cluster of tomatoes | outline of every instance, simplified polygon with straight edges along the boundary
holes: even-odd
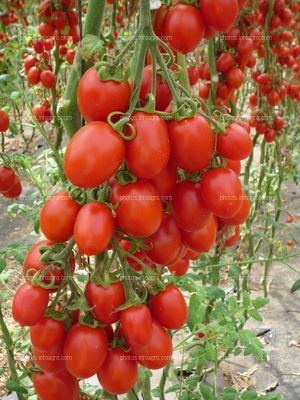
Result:
[[[14,199],[20,196],[20,195],[22,191],[22,186],[18,176],[11,168],[0,166],[0,193],[5,197],[10,199]]]
[[[11,0],[13,1],[6,2],[7,10],[7,12],[3,13],[0,17],[1,22],[4,27],[6,27],[11,24],[17,23],[19,20],[18,12],[23,9],[24,5],[24,0]]]
[[[32,111],[36,118],[38,122],[42,125],[46,122],[51,122],[52,120],[52,114],[51,107],[52,97],[48,98],[50,99],[45,99],[42,103],[38,104],[36,104],[32,107]]]

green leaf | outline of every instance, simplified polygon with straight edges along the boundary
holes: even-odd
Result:
[[[235,400],[238,394],[236,390],[232,388],[225,388],[223,392],[223,400]]]
[[[249,310],[248,312],[251,317],[258,321],[263,321],[263,319],[261,315],[255,310]]]
[[[9,379],[6,383],[6,385],[5,385],[8,390],[12,392],[15,392],[23,394],[27,394],[28,392],[26,388],[22,386],[17,382],[13,380]]]
[[[180,384],[176,384],[168,388],[165,392],[165,394],[166,394],[178,391],[180,389],[181,385]]]
[[[213,287],[213,286],[211,287],[205,287],[204,289],[206,290],[207,294],[209,300],[215,300],[219,298],[224,299],[226,294],[225,291],[217,287]]]
[[[293,293],[299,290],[300,288],[300,279],[296,281],[293,285],[290,291],[292,293]]]
[[[6,260],[4,259],[0,259],[0,273],[3,272],[3,271],[5,268],[7,264],[6,265]]]
[[[258,297],[252,301],[252,304],[253,306],[256,310],[262,308],[270,302],[269,298],[265,297]]]
[[[247,308],[251,305],[251,299],[248,292],[246,291],[244,291],[243,294],[243,305],[246,309]]]
[[[246,392],[241,395],[241,399],[244,400],[254,400],[258,399],[258,397],[255,391],[248,391]]]
[[[10,122],[9,129],[11,133],[15,136],[19,133],[18,132],[17,126],[15,122],[16,121],[11,120]]]
[[[210,343],[206,343],[205,346],[206,356],[209,361],[215,361],[217,356],[216,348]]]
[[[214,400],[214,397],[212,391],[209,386],[208,386],[204,384],[200,384],[200,389],[201,395],[202,395],[204,400]]]
[[[194,331],[195,327],[201,323],[203,318],[203,317],[202,313],[198,312],[201,310],[201,306],[203,305],[203,297],[198,294],[193,294],[190,299],[190,301],[188,311],[188,319],[187,323],[190,330]]]

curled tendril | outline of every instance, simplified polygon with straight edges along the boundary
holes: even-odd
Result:
[[[117,132],[118,132],[121,137],[126,141],[130,141],[134,139],[136,135],[136,131],[133,125],[129,122],[131,117],[126,114],[118,112],[112,112],[108,117],[107,121],[108,121],[109,125]],[[113,123],[112,118],[117,115],[122,117],[121,118],[118,122],[114,122]],[[128,127],[131,133],[132,134],[126,134],[125,132],[125,128]]]
[[[74,187],[69,190],[69,194],[73,200],[74,200],[80,205],[85,205],[87,201],[87,195],[86,191],[79,188],[74,188]]]
[[[189,118],[191,118],[196,114],[197,110],[197,106],[193,100],[194,99],[187,97],[185,97],[181,99],[179,108],[177,108],[177,110],[174,114],[174,118],[178,121]]]

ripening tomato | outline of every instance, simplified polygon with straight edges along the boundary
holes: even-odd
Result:
[[[43,53],[44,48],[43,43],[41,40],[35,40],[33,43],[33,47],[36,53],[40,54]]]
[[[269,129],[265,132],[264,137],[266,142],[271,143],[275,141],[276,137],[276,131],[273,129]]]
[[[160,117],[154,114],[148,114],[141,112],[137,112],[132,115],[130,123],[135,128],[136,136],[131,140],[126,142],[126,154],[125,158],[128,169],[136,176],[143,179],[151,179],[161,173],[168,163],[170,155],[170,145],[168,131],[166,122]]]
[[[32,346],[32,350],[33,358],[35,362],[42,371],[50,373],[55,372],[59,372],[65,370],[66,368],[64,360],[63,347],[63,343],[60,343],[59,345],[48,350],[40,350]]]
[[[242,203],[240,208],[238,212],[234,217],[227,219],[221,219],[222,221],[228,225],[241,225],[245,223],[249,216],[251,208],[250,202],[247,195],[243,192],[242,199]]]
[[[204,227],[199,230],[195,232],[187,232],[183,231],[181,232],[182,236],[183,243],[189,248],[196,252],[209,252],[214,245],[216,240],[217,234],[217,225],[216,218],[212,214],[208,222]]]
[[[168,42],[173,49],[181,53],[186,54],[196,49],[203,38],[205,30],[205,26],[199,9],[190,5],[182,4],[178,4],[169,8],[169,11],[166,17],[165,24],[165,34],[168,39]]]
[[[54,26],[53,28],[52,24],[45,22],[41,22],[39,25],[39,32],[42,37],[51,37],[54,33]]]
[[[128,234],[142,238],[147,237],[155,233],[158,229],[162,220],[162,204],[157,193],[151,184],[145,181],[138,181],[138,182],[125,185],[115,184],[112,188],[110,200],[113,205],[119,204],[115,211],[117,225]]]
[[[29,69],[27,77],[30,84],[35,85],[39,83],[40,81],[41,70],[38,68],[34,66]]]
[[[240,227],[238,226],[235,227],[235,232],[233,236],[224,243],[224,246],[227,247],[231,247],[235,245],[238,241],[240,236]]]
[[[22,185],[17,175],[16,178],[16,179],[12,186],[6,191],[2,191],[1,193],[7,198],[12,199],[19,197],[22,191]]]
[[[195,115],[194,117],[180,121],[171,121],[169,124],[169,131],[171,147],[171,156],[176,165],[188,172],[197,172],[207,167],[211,161],[214,151],[214,135],[207,121],[201,115]]]
[[[37,58],[32,56],[33,55],[28,55],[24,60],[24,65],[25,73],[27,74],[31,67],[32,67],[38,62]]]
[[[0,132],[5,132],[9,127],[9,120],[8,116],[5,111],[4,111],[0,109]]]
[[[125,310],[121,311],[120,320],[126,342],[130,347],[135,346],[144,346],[150,341],[152,329],[152,319],[151,314],[149,308],[144,304],[137,306],[131,306]]]
[[[150,341],[146,345],[142,346],[136,346],[132,348],[132,352],[136,357],[138,362],[145,367],[149,369],[158,369],[162,368],[168,364],[171,360],[173,351],[172,341],[167,331],[155,320],[153,320],[152,327],[152,331]]]
[[[225,161],[225,167],[230,169],[234,171],[237,175],[240,175],[241,169],[241,162],[238,160],[233,160],[226,158]]]
[[[238,177],[231,169],[225,168],[216,168],[208,171],[201,177],[201,191],[202,199],[206,207],[217,216],[223,218],[232,218],[237,214],[241,206],[243,194],[242,187]]]
[[[168,215],[164,215],[162,222],[157,232],[144,243],[151,248],[145,251],[146,256],[152,261],[158,264],[163,265],[167,265],[171,263],[175,258],[179,252],[182,244],[180,231],[176,223],[172,217]]]
[[[95,68],[91,67],[84,73],[79,82],[77,93],[77,101],[80,112],[86,121],[105,121],[110,113],[117,111],[124,112],[128,109],[131,92],[129,84],[127,81],[121,83],[113,80],[104,81],[100,79]]]
[[[273,106],[274,106],[280,103],[281,99],[277,91],[273,90],[271,90],[268,95],[268,103]]]
[[[116,131],[114,131],[106,122],[92,122],[79,129],[68,145],[64,159],[64,168],[67,177],[73,185],[83,188],[92,188],[101,184],[110,178],[117,170],[123,161],[125,154],[125,145],[123,140]]]
[[[0,192],[5,192],[7,191],[14,185],[18,178],[14,171],[10,168],[0,166]]]
[[[237,46],[237,51],[239,54],[240,55],[245,55],[250,53],[254,50],[254,46],[252,38],[247,36],[241,36],[238,41]]]
[[[164,82],[162,77],[160,74],[156,74],[156,109],[159,111],[164,111],[170,103],[172,98],[171,92],[168,85]],[[147,65],[143,70],[143,74],[139,97],[141,101],[141,105],[144,106],[146,102],[148,93],[151,93],[152,83],[152,65]]]
[[[212,27],[218,31],[228,31],[233,25],[237,17],[239,9],[237,0],[217,0],[219,1],[211,0],[201,0],[200,8],[205,24],[206,25]]]
[[[47,51],[51,51],[53,49],[54,45],[54,44],[53,40],[49,39],[47,39],[43,41],[43,45],[44,47]]]
[[[174,218],[178,226],[182,229],[186,231],[196,231],[203,227],[208,221],[211,215],[211,213],[203,204],[201,196],[200,185],[196,184],[186,180],[181,182],[177,183],[172,193],[171,207],[171,211]]]
[[[188,72],[189,82],[191,86],[195,85],[198,82],[199,78],[199,69],[196,67],[192,66],[188,68]]]
[[[243,73],[241,70],[241,69],[233,67],[227,72],[227,76],[226,77],[228,86],[234,89],[237,89],[241,87],[243,83],[244,77]]]
[[[66,59],[68,63],[68,64],[72,65],[73,64],[76,53],[75,50],[71,50],[67,51],[66,55]]]
[[[284,119],[282,117],[278,116],[276,116],[276,119],[275,117],[273,128],[274,126],[275,131],[279,131],[284,127],[285,123]],[[1,172],[0,174],[0,182],[1,180]]]
[[[233,56],[229,53],[222,53],[219,57],[216,64],[217,70],[219,72],[224,73],[231,69],[234,65],[234,60]]]
[[[52,17],[52,24],[54,27],[55,28],[59,30],[63,30],[68,23],[68,20],[67,15],[64,11],[58,10],[57,10],[53,12]]]
[[[108,347],[107,337],[105,332],[101,327],[94,328],[87,326],[76,324],[69,330],[64,343],[64,352],[66,368],[72,375],[78,378],[83,379],[90,377],[97,373],[99,369],[103,364],[107,355]]]
[[[78,400],[80,396],[80,389],[79,384],[76,378],[71,375],[66,371],[63,371],[55,373],[37,373],[33,374],[32,379],[34,386],[35,391],[38,396],[40,400],[67,400]]]
[[[40,80],[42,84],[45,88],[49,88],[50,89],[54,87],[55,83],[55,77],[54,73],[50,70],[45,70],[47,71],[42,71],[40,75]]]
[[[202,253],[200,252],[196,252],[189,248],[188,247],[185,257],[186,258],[190,260],[197,260],[201,257]]]
[[[85,296],[89,305],[92,309],[92,312],[96,320],[103,324],[110,324],[114,323],[119,320],[120,316],[120,312],[115,312],[119,307],[125,303],[125,294],[123,286],[121,282],[112,282],[109,287],[106,288],[99,284],[98,286],[91,281],[89,281],[86,286],[85,292]]]
[[[167,6],[163,5],[161,5],[157,10],[155,14],[154,22],[153,27],[155,34],[162,39],[166,39],[164,38],[165,34],[165,25],[166,19],[169,9]]]
[[[234,123],[227,127],[225,134],[219,134],[217,140],[217,151],[223,156],[230,159],[235,160],[243,160],[247,158],[251,154],[253,149],[253,145],[251,137],[247,131],[243,127],[236,123]]]
[[[160,196],[163,197],[167,196],[171,194],[176,184],[178,176],[177,169],[171,161],[164,170],[159,174],[152,179],[150,181],[152,185]]]
[[[76,218],[81,207],[78,203],[71,198],[68,192],[62,191],[52,196],[44,205],[40,214],[40,226],[43,233],[49,240],[55,243],[64,242],[70,239],[73,233]]]
[[[184,257],[176,263],[168,266],[168,268],[170,272],[175,274],[177,277],[185,275],[189,269],[190,261],[188,258]]]
[[[164,290],[155,295],[150,296],[149,302],[150,310],[154,318],[163,326],[168,329],[179,329],[183,327],[187,320],[188,312],[187,305],[183,296],[180,290],[173,284],[169,284]]]
[[[12,314],[14,319],[22,326],[32,326],[36,324],[43,316],[47,307],[49,299],[49,292],[41,287],[33,286],[30,282],[26,282],[19,287],[16,292],[13,299],[12,308]]]
[[[133,358],[132,354],[124,351],[119,348],[110,348],[107,355],[106,359],[104,363],[97,373],[98,380],[105,391],[115,395],[123,394],[129,392],[135,385],[137,381],[138,377],[138,369],[137,362]]]
[[[59,346],[63,342],[65,325],[64,321],[56,320],[51,317],[44,316],[40,319],[38,323],[30,328],[30,339],[33,346],[39,350],[46,351],[50,350]]]

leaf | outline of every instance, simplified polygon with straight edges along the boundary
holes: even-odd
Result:
[[[243,294],[243,305],[246,309],[247,308],[251,305],[251,299],[248,292],[246,291],[244,291]]]
[[[241,399],[244,400],[254,400],[258,399],[258,397],[255,391],[248,391],[246,392],[241,395]]]
[[[165,392],[165,394],[166,394],[178,391],[180,389],[181,385],[180,384],[176,384],[168,388]]]
[[[293,285],[290,291],[292,293],[293,293],[299,290],[300,288],[300,279],[296,281]]]
[[[223,400],[235,400],[237,396],[237,394],[238,394],[236,390],[232,388],[225,388],[223,392]]]
[[[9,391],[14,392],[25,394],[29,393],[28,392],[26,388],[22,386],[17,382],[13,380],[9,379],[6,383],[6,387]]]
[[[5,270],[6,264],[6,260],[4,259],[0,259],[0,273],[3,272],[4,268]]]
[[[215,360],[217,356],[216,348],[210,343],[206,343],[205,347],[206,355],[207,359],[210,361],[215,361]]]
[[[258,297],[252,301],[252,304],[253,306],[256,310],[262,308],[269,303],[270,299],[266,297]]]
[[[202,395],[204,400],[213,400],[214,398],[212,391],[209,386],[208,386],[204,384],[200,384],[200,389],[201,395]]]
[[[11,120],[10,122],[9,129],[11,133],[15,136],[19,133],[18,132],[17,126],[15,122],[16,121]]]
[[[263,319],[261,315],[255,310],[249,310],[248,312],[251,317],[258,321],[263,321]]]
[[[194,331],[195,327],[201,323],[202,321],[202,313],[198,312],[203,304],[203,300],[202,296],[199,296],[199,294],[193,294],[191,297],[188,310],[188,319],[187,323],[190,330]]]
[[[225,291],[217,287],[213,287],[213,286],[211,287],[205,287],[204,289],[206,290],[207,294],[209,300],[214,300],[219,298],[224,299],[226,294]]]

